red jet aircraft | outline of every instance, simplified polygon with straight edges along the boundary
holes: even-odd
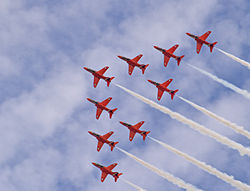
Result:
[[[101,178],[101,182],[103,182],[107,176],[109,174],[114,177],[115,181],[115,183],[121,174],[122,176],[122,173],[114,172],[112,172],[112,170],[116,165],[117,167],[117,163],[111,164],[110,166],[106,167],[103,166],[97,163],[92,162],[92,164],[101,170],[102,172]]]
[[[112,79],[113,81],[114,77],[106,77],[103,75],[107,70],[110,67],[106,66],[105,67],[98,71],[96,71],[86,67],[84,67],[85,70],[91,73],[92,73],[93,77],[94,75],[94,80],[93,84],[94,88],[96,88],[98,84],[100,79],[102,79],[106,81],[107,83],[108,88],[111,81]]]
[[[186,34],[196,40],[197,44],[197,46],[196,51],[198,55],[200,51],[203,44],[205,44],[210,47],[210,51],[211,53],[214,47],[217,43],[218,42],[210,43],[206,41],[206,40],[209,35],[210,35],[211,31],[209,31],[200,36],[192,35],[194,34],[186,33]]]
[[[101,149],[104,143],[107,143],[111,148],[111,150],[112,152],[116,144],[120,143],[118,142],[109,141],[108,139],[114,132],[112,131],[104,135],[102,135],[102,136],[96,133],[89,131],[88,132],[88,133],[97,138],[96,139],[98,140],[97,151],[99,152]]]
[[[89,98],[87,98],[87,100],[94,104],[95,104],[96,108],[97,106],[96,119],[100,119],[99,118],[103,110],[105,110],[109,112],[110,119],[111,119],[113,114],[117,109],[118,108],[112,109],[113,110],[107,108],[106,105],[111,101],[112,97],[110,97],[105,100],[101,102],[98,102],[93,100]]]
[[[158,50],[164,54],[164,66],[166,67],[168,63],[170,58],[173,57],[175,59],[176,59],[178,67],[179,65],[181,60],[184,56],[185,55],[179,56],[177,56],[173,54],[176,49],[177,49],[179,45],[177,44],[175,45],[169,49],[168,50],[160,48],[156,46],[153,47]]]
[[[158,88],[158,94],[157,99],[160,101],[161,98],[164,92],[164,91],[168,92],[171,96],[172,101],[173,100],[175,93],[178,92],[178,89],[174,90],[170,90],[167,88],[170,83],[171,83],[173,79],[170,79],[165,82],[161,84],[153,81],[151,80],[147,80]]]
[[[134,69],[135,66],[141,69],[142,71],[142,73],[143,75],[146,69],[149,65],[148,63],[147,65],[139,64],[138,62],[143,55],[141,54],[132,59],[127,58],[122,56],[117,56],[121,59],[127,62],[129,65],[128,71],[129,75],[132,75],[132,73]]]
[[[138,129],[144,124],[144,121],[142,121],[138,123],[135,125],[133,125],[120,121],[121,124],[127,127],[130,131],[129,140],[132,141],[136,133],[138,133],[142,135],[143,137],[144,142],[146,137],[150,132],[151,131],[142,131]]]

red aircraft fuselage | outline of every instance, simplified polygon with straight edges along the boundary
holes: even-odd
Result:
[[[95,137],[96,137],[96,138],[98,141],[97,151],[99,152],[102,147],[102,146],[105,142],[107,144],[111,147],[111,151],[113,151],[113,149],[118,142],[110,141],[109,141],[107,137],[106,139],[104,134],[103,136],[93,132],[89,131],[88,132],[88,133]],[[112,131],[108,133],[107,132],[106,136],[109,137],[115,132]]]
[[[141,69],[142,70],[142,74],[144,74],[145,70],[149,65],[150,64],[145,65],[143,64],[139,64],[138,62],[143,55],[141,54],[136,57],[132,59],[127,58],[123,56],[119,56],[117,57],[125,61],[129,64],[129,75],[133,75],[132,74],[134,67],[137,67]]]
[[[163,82],[162,84],[152,81],[153,80],[147,80],[158,88],[158,89],[158,94],[157,99],[160,101],[162,94],[165,90],[167,92],[171,95],[171,97],[172,101],[175,94],[178,90],[179,89],[175,90],[171,90],[166,87],[173,81],[173,79],[169,79],[169,80],[165,82],[165,83],[169,84],[165,87]],[[162,93],[159,93],[160,92],[162,92]]]
[[[169,52],[165,49],[155,46],[154,47],[154,48],[160,51],[161,52],[163,52],[161,53],[167,56],[172,57],[176,59],[177,57],[177,56]]]
[[[194,39],[198,42],[204,43],[204,44],[209,45],[212,43],[207,42],[207,41],[202,39],[198,36],[194,35],[190,33],[186,33],[187,35]]]
[[[113,171],[108,168],[110,167],[104,167],[104,166],[97,163],[92,162],[92,164],[98,168],[102,171],[102,175],[101,182],[103,182],[108,174],[109,174],[114,177],[115,181],[115,183],[121,174],[122,176],[122,173],[117,172],[113,172]],[[112,167],[111,166],[112,170],[117,164],[118,163],[114,163]]]
[[[200,36],[192,35],[194,34],[186,33],[186,34],[195,40],[196,40],[197,44],[196,52],[199,54],[200,51],[203,44],[206,44],[209,48],[210,46],[210,51],[211,53],[214,47],[217,43],[218,42],[210,43],[206,41],[207,37],[211,34],[211,31],[207,31],[207,32]]]
[[[110,109],[105,106],[109,103],[109,102],[112,98],[110,96],[109,98],[105,100],[102,102],[98,102],[89,98],[87,98],[87,100],[94,104],[95,104],[95,105],[97,108],[96,118],[97,120],[100,116],[103,110],[107,111],[107,113],[108,111],[110,115],[110,119],[111,119],[114,112],[115,110],[116,112],[117,108],[113,109]],[[105,103],[106,105],[102,104],[103,102],[107,102]]]
[[[169,49],[170,50],[165,49],[155,46],[153,47],[158,50],[163,53],[166,58],[165,59],[167,58],[167,61],[164,62],[164,66],[166,66],[168,62],[169,58],[171,58],[171,57],[175,59],[176,59],[178,67],[179,65],[181,60],[184,56],[185,55],[179,56],[177,56],[172,53],[177,49],[179,45],[177,44],[175,45]]]
[[[101,102],[98,102],[89,98],[87,98],[87,100],[94,104],[95,104],[96,107],[101,109],[104,110],[108,111],[108,112],[112,110],[110,109],[105,106],[101,104],[99,103]]]
[[[98,71],[96,71],[92,69],[85,67],[83,68],[87,71],[91,73],[94,77],[94,87],[96,87],[100,79],[102,79],[106,81],[107,83],[108,88],[111,81],[112,79],[113,81],[114,77],[107,77],[103,75],[109,67],[107,66],[102,69]]]
[[[138,129],[144,124],[144,121],[142,121],[136,124],[137,125],[132,125],[121,121],[119,122],[130,130],[130,134],[129,139],[131,142],[133,139],[135,134],[138,133],[142,136],[143,136],[143,140],[145,141],[146,136],[151,132],[149,131],[142,131]]]
[[[173,92],[173,90],[171,90],[165,87],[159,83],[155,82],[151,80],[148,80],[149,82],[153,84],[159,89],[163,91],[165,91],[169,93]],[[170,82],[172,82],[172,79],[170,79]]]

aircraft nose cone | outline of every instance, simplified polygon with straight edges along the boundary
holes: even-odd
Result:
[[[122,56],[116,56],[121,59],[122,59]]]
[[[155,49],[160,50],[162,49],[156,46],[154,46]]]

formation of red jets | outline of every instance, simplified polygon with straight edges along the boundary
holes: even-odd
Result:
[[[97,148],[98,153],[105,143],[109,145],[112,151],[119,142],[109,141],[110,136],[115,132],[111,131],[104,135],[100,135],[94,132],[88,131],[88,133],[95,137],[98,141]],[[178,67],[182,59],[185,55],[179,56],[174,55],[175,50],[180,46],[177,44],[168,49],[164,49],[156,46],[153,47],[160,51],[164,56],[164,66],[166,67],[171,57],[176,59]],[[168,79],[166,82],[160,83],[151,80],[147,80],[158,88],[158,93],[157,98],[160,102],[162,96],[165,91],[171,95],[171,99],[173,100],[174,96],[179,90],[171,90],[167,88],[174,79]],[[129,129],[129,140],[132,141],[136,133],[140,134],[145,142],[146,137],[151,131],[143,131],[138,129],[144,124],[144,120],[134,125],[124,122],[120,121],[120,123]],[[83,68],[94,76],[94,81],[93,85],[95,89],[98,84],[100,79],[106,80],[108,88],[114,77],[108,77],[104,76],[105,71],[110,67],[106,66],[98,71],[85,67]],[[98,120],[103,110],[107,111],[111,120],[113,114],[118,108],[110,109],[106,107],[113,97],[110,97],[101,102],[98,102],[89,98],[86,99],[97,106],[96,117],[97,121]],[[143,55],[141,54],[132,59],[127,58],[123,56],[117,56],[128,63],[128,74],[132,75],[135,66],[142,70],[142,75],[150,64],[138,64],[139,61]],[[202,35],[198,36],[188,33],[185,33],[191,37],[197,42],[196,49],[198,55],[203,44],[207,45],[210,49],[210,53],[218,42],[210,43],[206,41],[207,37],[210,35],[211,31],[208,31]],[[106,167],[94,162],[92,164],[101,170],[102,173],[101,178],[101,182],[104,181],[108,174],[114,177],[115,183],[119,177],[122,173],[117,172],[113,172],[112,169],[117,166],[117,162]]]

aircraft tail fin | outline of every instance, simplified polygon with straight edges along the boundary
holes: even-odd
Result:
[[[149,131],[144,131],[142,135],[143,137],[144,142],[146,138],[146,136],[151,132]]]
[[[116,108],[114,109],[109,111],[110,119],[111,119],[113,114],[118,108]]]
[[[149,64],[145,65],[142,65],[141,70],[142,68],[142,73],[143,75],[146,69],[149,65]]]
[[[107,83],[108,88],[112,79],[113,80],[115,77],[109,77],[111,78],[108,78],[105,80]]]
[[[184,56],[183,54],[182,56],[180,56],[176,58],[177,62],[178,67],[180,64],[180,62]]]
[[[120,176],[124,173],[118,173],[113,177],[115,178],[115,182],[117,182],[117,180],[119,177]]]
[[[215,43],[212,43],[208,46],[210,47],[210,51],[211,53],[214,47],[217,43],[218,42],[213,42]]]
[[[118,142],[113,142],[110,144],[111,150],[112,152],[116,144],[120,143]]]
[[[171,94],[171,98],[173,101],[174,96],[179,90],[180,89],[177,89],[175,90],[170,93]]]

